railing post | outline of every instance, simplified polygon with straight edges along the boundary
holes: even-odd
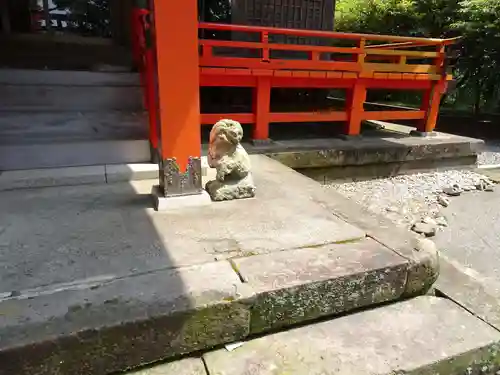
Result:
[[[362,50],[357,56],[357,59],[356,59],[359,64],[364,64],[366,56],[366,54],[364,50],[366,45],[366,39],[362,38],[358,43],[358,48]]]
[[[257,84],[254,89],[253,104],[255,120],[253,139],[259,141],[265,141],[269,140],[270,101],[271,97],[271,76],[257,76]]]
[[[347,90],[346,101],[346,110],[348,118],[347,123],[345,130],[345,134],[349,136],[355,136],[360,134],[361,130],[361,123],[363,119],[364,111],[363,105],[366,100],[366,87],[364,83],[360,82],[360,78],[358,78],[353,88]]]
[[[424,91],[424,92],[420,109],[426,113],[424,118],[417,125],[417,130],[420,132],[425,134],[430,133],[435,129],[439,113],[441,98],[444,93],[446,84],[446,72],[442,71],[444,68],[445,50],[445,46],[439,45],[437,48],[438,56],[434,61],[435,65],[438,69],[438,73],[442,77],[437,81],[432,81],[430,88]]]
[[[270,60],[270,53],[268,43],[269,45],[269,33],[267,32],[262,32],[261,35],[261,43],[263,44],[262,55],[262,61],[267,62],[271,61]]]

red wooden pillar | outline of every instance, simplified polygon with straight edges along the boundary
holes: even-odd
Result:
[[[157,85],[160,131],[160,186],[165,196],[174,196],[198,194],[202,192],[201,179],[201,141],[199,91],[198,21],[197,16],[197,2],[192,0],[188,1],[170,0],[155,0],[153,6],[154,15],[157,65]]]
[[[433,81],[431,87],[425,91],[423,97],[420,109],[426,113],[424,119],[419,122],[417,126],[417,131],[424,133],[431,133],[434,129],[436,125],[439,113],[439,109],[442,95],[444,94],[446,87],[446,69],[444,65],[445,57],[445,46],[437,46],[438,57],[435,60],[435,64],[438,70],[441,75],[441,79],[437,81]]]
[[[357,80],[353,88],[347,90],[346,101],[346,109],[348,118],[347,123],[345,130],[345,134],[351,136],[355,136],[360,134],[361,130],[361,123],[363,119],[364,111],[363,105],[366,100],[366,86],[362,83]]]
[[[270,107],[271,93],[271,76],[257,76],[257,85],[254,89],[253,106],[254,107],[255,121],[253,140],[260,141],[267,141],[269,138]]]
[[[441,98],[445,90],[445,85],[446,81],[442,80],[432,83],[432,87],[424,92],[421,107],[420,107],[422,111],[425,111],[425,117],[418,123],[417,128],[418,131],[424,133],[430,133],[434,130],[436,125],[439,112]]]

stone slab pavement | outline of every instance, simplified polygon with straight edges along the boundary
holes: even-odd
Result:
[[[467,192],[458,197],[452,197],[449,207],[441,209],[448,221],[449,226],[437,234],[435,241],[443,256],[455,262],[467,274],[486,285],[490,291],[500,296],[500,190],[498,184],[495,192]]]
[[[160,269],[201,264],[236,256],[250,255],[350,241],[365,237],[365,232],[338,218],[322,206],[310,200],[308,191],[296,186],[291,188],[273,166],[275,162],[271,164],[262,163],[255,165],[259,199],[215,204],[202,209],[194,208],[173,213],[158,213],[153,210],[150,194],[152,181],[140,181],[136,183],[39,189],[3,192],[0,197],[0,293],[17,293],[40,286],[79,282],[84,283],[95,278],[110,278]]]
[[[399,374],[418,375],[497,374],[500,368],[499,355],[500,332],[470,314],[449,300],[427,296],[422,296],[407,301],[362,312],[245,341],[233,349],[224,348],[203,354],[201,358],[195,357],[131,372],[127,375],[264,375],[286,374],[291,375],[390,375]]]
[[[251,156],[258,190],[256,199],[218,203],[171,212],[155,212],[152,207],[151,181],[4,191],[0,195],[0,351],[1,375],[46,374],[105,374],[243,339],[253,334],[425,293],[438,276],[436,249],[424,247],[407,232],[401,232],[371,216],[338,194],[326,191],[318,183],[267,157]],[[212,178],[212,169],[205,178]]]

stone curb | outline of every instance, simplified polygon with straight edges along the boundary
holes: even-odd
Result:
[[[132,164],[102,165],[79,167],[51,168],[44,169],[22,170],[8,171],[0,172],[0,191],[61,186],[69,186],[89,184],[98,184],[115,183],[133,181],[158,179],[159,168],[157,164],[145,163],[134,163]],[[206,175],[208,166],[206,163],[206,158],[202,158],[202,176]]]
[[[230,262],[224,261],[175,269],[159,270],[81,285],[51,286],[53,292],[42,289],[20,292],[0,299],[0,311],[4,314],[0,323],[0,362],[9,364],[0,368],[0,375],[25,374],[49,375],[57,371],[62,375],[91,374],[98,375],[127,369],[244,339],[255,333],[262,333],[322,317],[340,314],[360,308],[397,300],[405,293],[410,266],[407,260],[371,239],[367,238],[357,242],[327,245],[317,248],[292,250],[234,259]]]
[[[423,296],[406,301],[346,316],[340,318],[269,335],[244,342],[242,346],[230,352],[223,349],[203,354],[203,359],[209,374],[226,375],[243,375],[255,372],[261,375],[284,374],[340,374],[363,375],[368,374],[393,375],[397,374],[418,375],[496,374],[500,367],[500,333],[469,314],[451,301],[441,298]]]
[[[382,139],[376,139],[369,143],[363,144],[353,141],[342,141],[346,144],[330,148],[318,148],[298,151],[290,150],[268,151],[263,148],[262,153],[293,169],[310,168],[356,166],[390,163],[401,163],[428,160],[455,159],[475,157],[484,143],[483,141],[469,138],[451,139],[430,138],[424,141],[420,138],[412,138],[407,140],[407,144],[393,142]]]
[[[264,375],[279,373],[298,374],[318,373],[364,375],[375,371],[379,374],[390,375],[398,374],[419,375],[496,374],[500,367],[500,334],[446,299],[426,296],[344,317],[242,342],[232,348],[222,349],[202,354],[202,358],[188,358],[128,373],[126,375],[206,375],[210,374],[227,375],[243,375],[255,368],[255,372]]]

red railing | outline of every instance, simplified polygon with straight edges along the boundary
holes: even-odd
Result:
[[[437,75],[443,75],[444,47],[452,43],[457,39],[433,39],[364,34],[357,34],[304,30],[201,23],[200,30],[205,30],[201,34],[226,32],[241,39],[241,35],[258,37],[258,41],[208,39],[203,37],[199,43],[201,47],[200,67],[213,67],[282,70],[337,71],[356,72],[362,77],[369,77],[376,73],[392,72]],[[287,43],[276,43],[271,40],[285,37],[322,40],[324,45],[311,45]],[[258,57],[237,57],[219,52],[224,49],[259,51]],[[303,52],[307,53],[307,58],[273,58],[273,51]],[[347,41],[355,46],[334,46]],[[416,60],[432,60],[432,63],[411,62]],[[412,50],[416,47],[433,50]],[[428,77],[436,79],[440,77]]]
[[[202,114],[202,123],[212,123],[223,117],[229,117],[242,122],[254,123],[254,139],[268,139],[269,123],[336,121],[346,121],[345,133],[352,135],[359,134],[361,122],[365,120],[420,120],[418,128],[423,131],[432,131],[435,125],[440,98],[446,87],[446,81],[452,78],[447,72],[445,50],[446,46],[454,43],[456,39],[436,39],[289,29],[200,23],[200,81],[202,86],[252,87],[254,91],[253,113]],[[345,110],[327,110],[311,112],[270,113],[270,88],[293,88],[341,88],[346,90]],[[367,89],[407,89],[425,91],[421,110],[389,111],[363,111]],[[303,53],[299,57],[290,53]]]

